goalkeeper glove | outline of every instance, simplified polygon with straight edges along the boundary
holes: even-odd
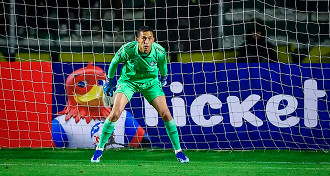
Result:
[[[167,81],[167,76],[161,76],[159,80],[160,81],[162,86],[165,86],[167,82],[166,79]]]
[[[113,84],[113,79],[111,79],[107,77],[105,84],[103,86],[103,91],[105,95],[110,96],[112,97],[113,95],[113,87],[112,82]]]

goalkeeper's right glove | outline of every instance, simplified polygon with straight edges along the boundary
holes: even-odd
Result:
[[[110,96],[112,97],[113,95],[113,84],[112,86],[113,82],[113,79],[111,79],[107,77],[105,84],[103,86],[103,91],[105,95]]]

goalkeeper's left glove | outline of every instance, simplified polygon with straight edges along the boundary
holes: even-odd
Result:
[[[166,79],[167,81],[167,76],[161,76],[159,80],[160,81],[162,86],[165,86],[167,83]]]

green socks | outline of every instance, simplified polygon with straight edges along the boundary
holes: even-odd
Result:
[[[173,118],[172,120],[168,122],[164,122],[166,129],[168,135],[175,150],[179,150],[181,149],[180,144],[178,132],[177,127]],[[98,146],[98,148],[103,149],[106,143],[114,130],[115,122],[112,122],[107,119],[106,119],[103,126],[102,132]]]
[[[168,135],[170,139],[174,149],[176,150],[180,150],[181,149],[180,144],[178,132],[177,127],[175,123],[174,119],[170,120],[172,121],[164,122],[166,129]]]
[[[100,139],[98,146],[98,148],[99,148],[103,149],[106,143],[113,132],[114,130],[115,122],[112,122],[107,119],[106,119],[104,123]]]

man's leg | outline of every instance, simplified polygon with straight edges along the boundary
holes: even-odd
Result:
[[[176,154],[178,161],[182,162],[180,163],[185,163],[189,162],[189,158],[186,157],[183,153],[181,149],[179,137],[177,127],[173,118],[169,110],[167,105],[165,96],[159,96],[155,98],[151,103],[156,110],[157,110],[164,122],[166,129],[168,135],[170,139]]]
[[[113,132],[114,130],[115,123],[119,118],[126,105],[128,102],[128,100],[125,94],[119,92],[119,93],[116,94],[114,102],[114,105],[109,115],[105,121],[103,127],[100,139],[100,141],[92,158],[91,157],[91,162],[100,162],[100,157],[102,156],[102,152],[106,143]]]
[[[156,110],[157,110],[161,117],[164,122],[166,129],[168,135],[172,143],[173,147],[175,150],[179,150],[181,149],[180,144],[177,128],[174,120],[168,108],[166,101],[165,96],[159,96],[155,98],[151,103]]]
[[[109,115],[105,121],[104,124],[101,135],[99,145],[98,143],[98,148],[103,149],[106,143],[113,132],[115,124],[116,121],[118,120],[128,101],[126,97],[123,93],[117,93],[115,97],[114,104],[114,105]]]

